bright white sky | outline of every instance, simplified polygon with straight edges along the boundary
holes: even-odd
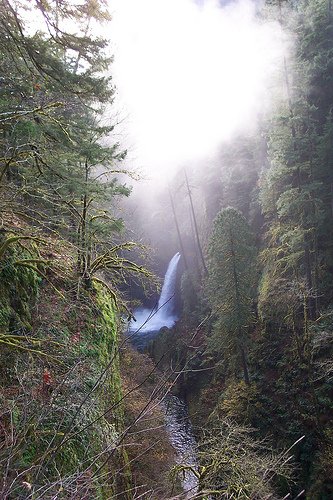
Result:
[[[260,22],[255,17],[255,5],[248,0],[241,0],[221,9],[216,1],[172,0],[109,0],[110,11],[113,18],[108,27],[107,37],[111,40],[115,58],[112,68],[118,96],[123,115],[127,117],[123,125],[131,148],[131,154],[138,166],[143,166],[149,176],[168,177],[183,163],[201,159],[216,152],[219,144],[237,130],[251,126],[255,121],[256,114],[267,102],[265,89],[275,70],[281,63],[283,50],[281,32],[277,24]]]

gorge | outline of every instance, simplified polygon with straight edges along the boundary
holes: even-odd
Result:
[[[179,0],[42,0],[0,0],[0,500],[179,500],[186,495],[194,500],[283,500],[331,500],[333,496],[333,117],[333,18],[331,1],[320,0],[257,1]],[[164,422],[171,422],[172,435],[178,426],[181,451],[174,453]],[[191,470],[196,480],[182,491],[181,480]]]
[[[177,252],[170,261],[165,275],[161,292],[156,309],[151,312],[146,309],[139,309],[135,314],[137,321],[129,326],[129,336],[131,344],[140,352],[143,352],[149,342],[156,338],[159,330],[163,327],[172,328],[177,319],[174,313],[174,300],[177,269],[181,254]],[[181,464],[197,469],[196,448],[196,444],[191,424],[188,415],[186,404],[175,395],[168,394],[162,401],[166,428],[170,437],[170,441],[177,454],[177,461]],[[186,471],[181,483],[185,493],[187,493],[187,498],[190,498],[196,493],[198,485],[197,477],[190,471]]]

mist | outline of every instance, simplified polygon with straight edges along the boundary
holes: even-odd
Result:
[[[212,156],[221,143],[237,132],[255,127],[256,116],[270,106],[270,94],[269,89],[286,49],[278,23],[258,20],[258,4],[248,0],[243,0],[222,6],[216,1],[164,0],[108,0],[112,17],[109,36],[115,58],[112,67],[113,80],[117,88],[116,101],[121,117],[122,142],[129,148],[129,158],[147,179],[165,182],[171,178],[180,165]]]
[[[156,252],[154,259],[161,276],[171,256],[180,250],[175,228],[175,216],[170,204],[170,193],[174,198],[182,237],[192,266],[196,258],[189,206],[189,194],[185,188],[184,167],[188,175],[195,207],[199,215],[202,236],[208,237],[210,224],[220,207],[220,198],[223,186],[219,179],[223,176],[223,163],[238,161],[222,157],[229,146],[240,150],[257,129],[259,117],[272,109],[283,70],[283,59],[292,45],[279,23],[263,16],[260,3],[247,0],[223,3],[211,0],[108,0],[112,19],[108,26],[107,38],[111,40],[111,48],[114,58],[111,70],[116,90],[114,106],[117,114],[117,139],[128,152],[125,167],[140,174],[141,182],[131,182],[133,191],[124,208],[123,214],[131,239],[151,246]],[[252,177],[255,184],[256,173],[247,172],[248,167],[240,159],[237,168],[241,178]],[[242,151],[242,157],[252,153]]]

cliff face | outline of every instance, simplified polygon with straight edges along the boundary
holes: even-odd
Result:
[[[175,487],[167,473],[174,464],[175,456],[163,424],[164,418],[158,400],[164,395],[155,386],[165,386],[151,360],[135,351],[123,337],[120,313],[113,292],[100,281],[86,289],[77,275],[75,254],[70,247],[52,237],[43,236],[43,245],[33,237],[27,239],[19,238],[19,228],[13,226],[13,233],[6,232],[0,242],[0,385],[0,467],[4,474],[0,497],[4,499],[26,498],[30,495],[37,499],[105,499],[114,498],[131,499],[135,493],[154,499],[166,498]]]

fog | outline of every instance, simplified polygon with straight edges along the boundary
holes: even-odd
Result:
[[[136,183],[131,181],[133,191],[124,208],[123,214],[130,238],[153,247],[156,253],[154,260],[162,277],[170,257],[182,247],[177,232],[181,232],[189,263],[192,268],[198,259],[189,204],[189,192],[185,187],[184,167],[188,176],[201,235],[207,242],[212,221],[220,207],[220,199],[223,188],[223,169],[236,164],[240,177],[256,182],[256,173],[247,173],[246,161],[233,157],[234,152],[227,152],[229,143],[232,151],[239,149],[243,158],[250,154],[246,150],[247,137],[254,134],[259,117],[271,109],[282,78],[284,57],[291,48],[291,43],[279,24],[265,16],[260,4],[247,0],[223,2],[208,0],[108,0],[112,19],[104,34],[110,41],[114,59],[111,70],[116,92],[113,107],[118,122],[115,139],[128,151],[125,167],[140,172],[142,180]],[[236,206],[241,210],[248,209],[249,200],[245,200],[243,206]],[[171,209],[170,193],[176,209]],[[176,210],[179,228],[176,232]],[[180,267],[186,265],[183,257]]]
[[[111,40],[114,57],[112,68],[113,79],[117,89],[116,102],[121,118],[122,143],[129,149],[129,161],[149,179],[164,182],[170,180],[180,165],[212,156],[222,142],[237,132],[255,127],[256,116],[270,105],[270,87],[283,58],[285,48],[279,23],[259,20],[257,14],[259,5],[249,0],[243,0],[222,6],[217,1],[171,0],[108,0],[112,16],[108,36]]]

